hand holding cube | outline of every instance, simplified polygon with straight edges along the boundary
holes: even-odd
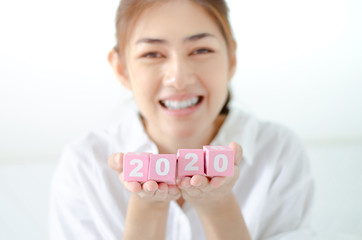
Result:
[[[240,146],[234,142],[229,145],[231,147],[217,146],[206,146],[203,148],[205,151],[205,166],[206,176],[195,175],[195,176],[183,178],[178,184],[179,189],[181,190],[181,194],[184,200],[190,203],[199,211],[208,211],[218,206],[222,201],[234,199],[232,190],[235,183],[239,177],[239,162],[242,156],[242,150]]]
[[[234,152],[232,148],[225,146],[204,146],[204,149],[179,149],[177,155],[173,154],[152,154],[142,153],[144,154],[126,153],[124,156],[123,169],[124,177],[124,181],[133,181],[144,182],[148,180],[153,180],[157,182],[164,182],[168,184],[174,185],[176,178],[176,168],[177,170],[177,177],[180,178],[187,176],[204,175],[212,177],[215,176],[232,176],[234,172]]]

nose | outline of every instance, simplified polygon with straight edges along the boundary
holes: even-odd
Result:
[[[171,56],[165,65],[163,82],[165,86],[169,86],[179,90],[185,89],[188,85],[190,85],[194,84],[195,80],[195,78],[192,67],[187,61],[187,60],[182,58],[181,56]]]

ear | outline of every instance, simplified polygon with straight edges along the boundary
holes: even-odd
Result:
[[[126,62],[125,64],[124,58],[121,58],[118,52],[113,48],[112,48],[109,53],[108,56],[108,61],[114,72],[117,78],[121,83],[123,86],[130,90],[131,90],[131,85],[127,71],[126,66]]]
[[[233,40],[229,50],[229,81],[231,80],[235,73],[236,69],[237,61],[236,57],[236,53],[237,43]]]

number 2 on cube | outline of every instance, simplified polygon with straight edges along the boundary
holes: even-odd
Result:
[[[197,175],[204,175],[204,153],[202,149],[179,149],[177,154],[178,162],[178,177],[190,176]]]
[[[129,176],[132,177],[143,177],[143,173],[141,172],[139,172],[142,168],[144,164],[143,164],[142,160],[138,159],[133,159],[130,161],[130,165],[138,165],[130,172]]]
[[[134,153],[127,153],[124,155],[123,166],[123,170],[124,176],[123,174],[124,181],[137,181],[142,182],[147,181],[148,177],[149,159],[150,154],[146,153],[142,154]]]

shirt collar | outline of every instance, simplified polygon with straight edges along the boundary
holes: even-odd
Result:
[[[154,154],[158,154],[158,149],[156,145],[149,137],[145,131],[143,125],[142,120],[137,107],[134,102],[126,105],[123,110],[121,114],[121,118],[118,124],[118,129],[116,139],[115,148],[115,152],[149,152]]]
[[[231,142],[236,142],[242,147],[243,155],[242,159],[248,164],[252,166],[254,158],[253,153],[254,153],[255,143],[256,134],[258,129],[258,122],[248,114],[244,111],[241,108],[237,103],[231,101],[229,104],[229,113],[215,138],[211,143],[211,145],[227,145]]]

